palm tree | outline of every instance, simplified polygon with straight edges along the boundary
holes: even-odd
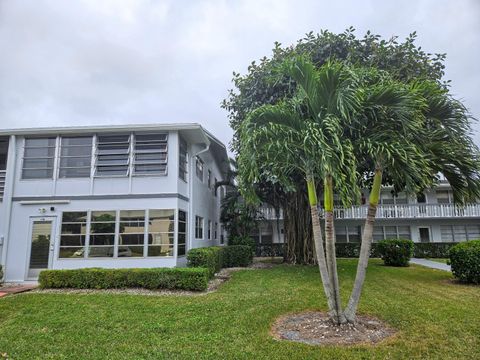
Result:
[[[280,183],[287,188],[292,186],[290,175],[296,171],[303,174],[306,182],[311,213],[316,255],[324,289],[332,319],[338,324],[346,321],[342,311],[336,263],[333,218],[333,195],[334,187],[340,193],[343,201],[349,203],[358,196],[359,192],[356,174],[356,166],[352,143],[348,140],[343,139],[343,124],[349,122],[359,103],[358,96],[361,92],[356,81],[356,74],[352,69],[334,62],[327,63],[318,70],[307,60],[302,57],[285,63],[284,69],[298,84],[297,94],[292,100],[284,101],[276,105],[265,105],[252,112],[242,126],[240,132],[242,148],[238,157],[239,171],[242,175],[240,185],[245,193],[254,196],[250,185],[262,177]],[[317,204],[317,196],[315,182],[322,179],[324,186],[324,201],[326,225],[326,258]],[[259,163],[266,171],[259,173]]]
[[[374,86],[364,102],[364,113],[350,130],[349,136],[356,138],[354,142],[358,159],[371,164],[374,168],[367,216],[362,237],[362,242],[356,276],[352,293],[345,311],[345,316],[349,322],[354,322],[366,273],[372,240],[373,228],[383,175],[387,175],[384,183],[395,186],[397,190],[404,189],[408,193],[415,194],[437,183],[439,174],[443,174],[451,184],[456,202],[463,203],[480,198],[479,151],[470,138],[470,120],[468,112],[462,104],[449,96],[448,91],[434,82],[418,81],[411,84],[403,85],[399,83],[387,85]]]

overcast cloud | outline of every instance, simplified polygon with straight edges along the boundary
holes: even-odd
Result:
[[[231,86],[232,71],[244,72],[251,61],[270,54],[275,40],[289,46],[308,32],[324,29],[339,32],[352,25],[360,36],[369,29],[388,38],[393,35],[404,37],[415,29],[419,34],[418,42],[427,52],[447,52],[446,79],[452,79],[452,93],[463,100],[474,116],[480,117],[480,0],[348,1],[251,0],[239,1],[163,1],[129,0],[39,1],[0,0],[0,126],[4,128],[101,124],[199,122],[227,144],[232,137],[226,113],[219,105]],[[476,132],[475,141],[480,145],[480,134]]]

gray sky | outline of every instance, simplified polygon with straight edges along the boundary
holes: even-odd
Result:
[[[446,79],[452,79],[452,92],[464,101],[475,117],[480,117],[480,0],[349,1],[281,0],[210,1],[86,0],[82,1],[0,0],[0,47],[2,54],[0,61],[0,128],[59,125],[63,126],[97,124],[199,122],[227,144],[232,137],[226,113],[219,105],[231,86],[232,70],[244,73],[250,62],[270,53],[275,40],[289,46],[308,32],[323,29],[339,32],[352,25],[360,36],[368,29],[387,38],[396,34],[403,38],[415,29],[418,34],[418,42],[426,52],[447,52]],[[474,138],[480,145],[480,132]]]

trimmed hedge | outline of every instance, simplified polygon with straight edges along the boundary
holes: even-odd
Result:
[[[232,246],[227,246],[223,248],[223,267],[244,267],[248,266],[252,263],[253,259],[253,255],[252,248],[248,245],[230,245]]]
[[[207,269],[199,268],[151,268],[119,269],[89,268],[84,269],[66,270],[45,270],[40,273],[38,281],[41,288],[70,288],[93,289],[126,288],[169,289],[196,290],[199,291],[205,290],[208,286],[209,274]]]
[[[253,259],[253,254],[250,246],[246,245],[234,245],[221,247],[216,246],[212,247],[197,248],[190,250],[187,254],[187,266],[191,268],[199,267],[208,269],[209,275],[212,278],[221,268],[228,267],[245,267],[251,264]]]
[[[336,256],[340,258],[359,258],[361,244],[359,243],[336,243]],[[372,243],[371,247],[370,256],[372,258],[376,257],[380,257],[380,253],[378,251],[378,243]]]
[[[223,247],[214,246],[210,247],[197,248],[189,250],[187,254],[187,266],[193,268],[197,267],[204,268],[208,269],[210,278],[214,276],[223,266]]]
[[[385,265],[390,266],[397,266],[402,267],[409,266],[409,261],[412,257],[413,253],[414,244],[412,240],[400,239],[388,239],[377,242],[377,247],[379,253],[384,261]]]
[[[420,258],[447,258],[449,255],[449,249],[459,243],[444,243],[434,242],[432,243],[414,243],[414,250],[413,257]],[[360,243],[336,243],[336,253],[337,257],[350,258],[358,258],[360,251]],[[378,242],[372,243],[370,258],[382,257],[381,256],[378,249]]]
[[[414,243],[414,253],[413,257],[420,258],[447,258],[449,255],[449,250],[458,243]]]
[[[474,240],[457,244],[451,248],[449,254],[452,273],[455,278],[462,282],[467,283],[480,284],[480,240]]]
[[[256,247],[256,243],[254,239],[248,236],[235,236],[233,237],[228,239],[228,244],[229,246],[242,245],[246,245],[250,247],[252,252],[255,252]]]

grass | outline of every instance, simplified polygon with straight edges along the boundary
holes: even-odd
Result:
[[[362,313],[372,314],[382,319],[398,330],[398,334],[393,338],[375,346],[319,347],[273,340],[269,333],[272,322],[282,314],[310,309],[325,309],[317,268],[309,266],[279,266],[272,269],[239,271],[217,292],[202,296],[152,296],[97,294],[74,295],[70,294],[24,294],[0,298],[0,354],[5,351],[13,359],[280,359],[321,359],[325,358],[346,359],[449,359],[472,359],[480,357],[480,287],[453,284],[449,273],[415,266],[404,268],[389,268],[372,259],[360,309]],[[356,261],[351,259],[342,260],[338,264],[345,297],[352,284]]]

